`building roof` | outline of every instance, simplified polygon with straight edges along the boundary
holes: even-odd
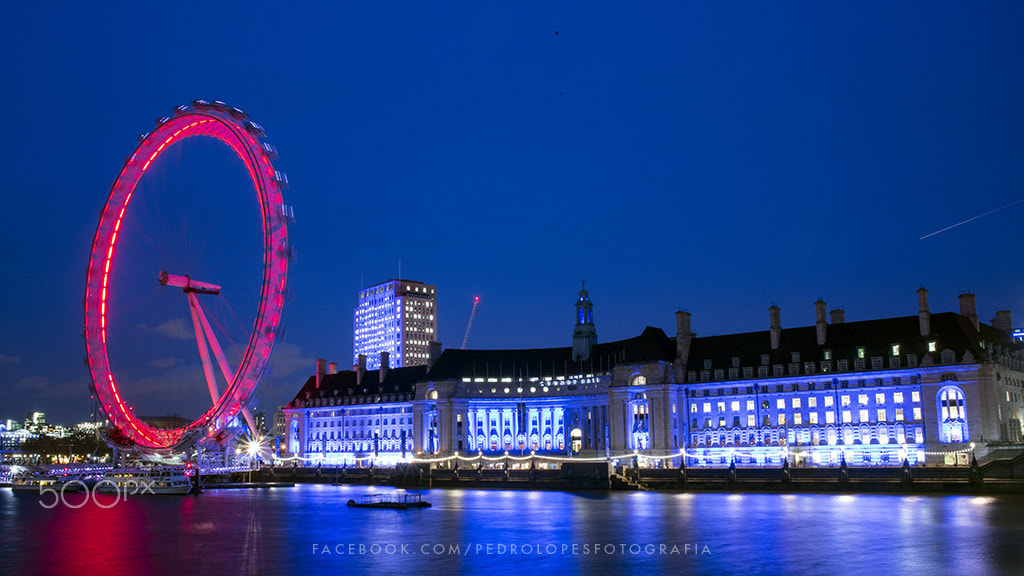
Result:
[[[468,377],[521,378],[570,376],[610,371],[615,365],[648,361],[673,361],[675,354],[675,344],[661,329],[648,326],[638,337],[618,341],[596,344],[589,358],[582,362],[572,361],[572,346],[555,348],[499,350],[470,350],[448,349],[443,352],[426,376],[427,381],[455,380]]]
[[[382,398],[376,402],[384,401],[389,395],[410,395],[415,392],[415,383],[425,381],[426,366],[407,367],[391,368],[386,372],[384,382],[380,383],[380,370],[371,370],[364,373],[361,382],[357,385],[357,372],[351,370],[341,371],[335,374],[327,374],[323,376],[318,389],[316,385],[316,375],[310,376],[288,407],[294,407],[297,401],[304,401],[308,399],[340,397],[359,397]]]
[[[832,360],[856,360],[858,347],[864,347],[864,359],[869,360],[873,357],[890,358],[893,344],[900,344],[900,355],[915,354],[922,359],[928,354],[928,342],[936,342],[936,355],[947,349],[954,351],[959,362],[966,351],[976,360],[981,361],[990,349],[990,344],[995,344],[1014,351],[1024,349],[1024,345],[1015,341],[1004,332],[982,323],[977,331],[968,318],[959,314],[949,312],[930,314],[931,329],[928,336],[921,336],[918,315],[885,319],[827,324],[825,345],[818,345],[816,325],[782,329],[778,349],[772,351],[769,330],[692,339],[687,365],[688,372],[704,370],[704,360],[711,360],[711,370],[733,368],[732,358],[738,357],[740,367],[762,365],[761,354],[768,354],[770,365],[793,363],[793,353],[800,353],[799,363],[824,360],[824,350],[831,350]],[[981,348],[981,342],[985,342],[986,349]]]

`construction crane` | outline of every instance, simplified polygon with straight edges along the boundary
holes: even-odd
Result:
[[[478,307],[479,300],[479,296],[474,297],[474,302],[461,348],[463,350],[465,350],[468,343],[469,336]]]

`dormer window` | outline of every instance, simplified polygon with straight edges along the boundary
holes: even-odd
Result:
[[[736,356],[733,356],[731,360],[731,364],[733,368],[738,368],[740,365],[740,357]]]
[[[891,355],[895,357],[900,355],[900,345],[898,344],[893,344],[891,347],[892,353]]]
[[[704,370],[710,370],[712,365],[712,360],[710,359],[704,359],[703,364]]]
[[[932,341],[928,342],[928,351],[931,352],[936,352],[937,350],[937,344],[935,341]]]
[[[794,363],[799,363],[800,361],[800,353],[798,352],[792,352],[791,355],[792,360],[790,360]]]
[[[831,360],[832,358],[832,351],[831,349],[827,349],[823,351],[824,356],[823,360]]]
[[[634,386],[642,386],[646,385],[646,380],[645,376],[641,375],[635,375],[631,380],[630,384]]]
[[[866,358],[865,357],[865,349],[862,345],[861,347],[857,347],[857,358],[862,359]]]
[[[764,366],[768,366],[769,364],[769,355],[767,354],[762,354],[761,357],[761,365]]]

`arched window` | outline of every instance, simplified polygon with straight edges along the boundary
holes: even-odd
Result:
[[[940,441],[944,443],[959,443],[967,441],[969,437],[964,393],[958,386],[947,386],[940,389],[937,395],[938,413],[940,428]]]
[[[634,386],[642,386],[646,385],[646,377],[640,374],[637,374],[632,377],[630,384]]]

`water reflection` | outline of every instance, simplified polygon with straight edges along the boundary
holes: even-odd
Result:
[[[0,527],[4,535],[0,548],[1,572],[15,574],[65,574],[88,573],[169,574],[193,573],[248,574],[299,572],[455,574],[464,573],[539,574],[743,573],[748,574],[806,573],[859,574],[867,569],[880,574],[1016,574],[1024,564],[1024,499],[1003,497],[862,495],[581,493],[468,490],[422,490],[432,509],[401,511],[347,508],[347,499],[392,488],[345,486],[301,486],[288,489],[208,492],[199,497],[130,499],[105,510],[89,502],[79,509],[41,509],[38,495],[0,490]]]

